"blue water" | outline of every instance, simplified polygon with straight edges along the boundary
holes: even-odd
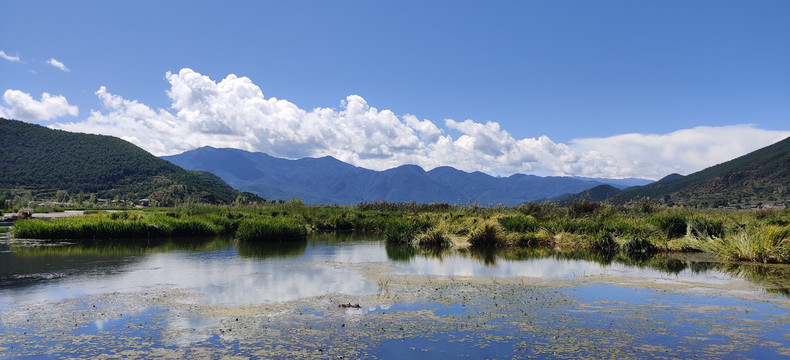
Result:
[[[395,255],[380,239],[321,234],[298,246],[242,248],[227,240],[201,240],[200,246],[166,243],[106,249],[74,244],[25,249],[4,243],[0,252],[0,333],[0,358],[33,358],[92,357],[133,349],[144,355],[152,351],[173,351],[184,357],[223,354],[289,358],[300,352],[321,357],[444,358],[601,357],[600,351],[621,351],[613,357],[738,357],[771,358],[789,355],[790,321],[786,293],[761,291],[759,278],[753,282],[720,267],[683,258],[673,261],[671,270],[663,268],[660,263],[598,262],[578,257],[551,255],[520,260],[505,256],[483,257],[464,252],[423,255],[406,252]],[[427,289],[429,294],[450,293],[442,300],[430,300],[371,303],[345,308],[336,305],[380,294],[383,286],[366,277],[358,266],[385,266],[397,277],[417,275],[443,282],[466,284],[462,296],[445,288]],[[254,311],[235,315],[203,315],[194,308],[272,306],[273,313],[289,315],[269,318]],[[475,277],[507,280],[512,285],[481,287],[463,281]],[[165,288],[190,295],[161,301],[148,294]],[[543,282],[541,286],[519,286],[515,278]],[[68,318],[67,325],[50,326],[47,321]],[[295,301],[287,310],[277,310],[276,305]],[[504,290],[520,293],[501,299]],[[300,307],[300,301],[326,299],[310,303]],[[355,340],[364,346],[351,352]],[[708,290],[687,286],[696,283]],[[621,279],[638,280],[620,284]],[[781,283],[781,277],[768,282]],[[133,298],[141,293],[139,304]]]

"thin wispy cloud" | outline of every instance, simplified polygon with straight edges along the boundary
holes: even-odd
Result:
[[[13,62],[20,62],[21,60],[19,56],[12,56],[5,53],[4,51],[0,50],[0,58]]]
[[[77,116],[79,112],[78,107],[74,105],[70,105],[65,97],[61,95],[52,95],[46,92],[42,93],[41,100],[36,100],[29,94],[19,90],[9,89],[3,93],[3,101],[11,108],[5,108],[0,105],[0,116],[27,121],[36,121],[49,120],[68,115]]]
[[[790,136],[790,132],[762,130],[752,125],[700,127],[675,131],[667,134],[628,134],[603,138],[577,139],[566,144],[554,142],[548,137],[516,138],[496,122],[480,123],[469,119],[462,121],[446,119],[441,127],[432,121],[373,107],[361,96],[349,95],[335,108],[303,109],[289,101],[265,96],[259,87],[248,78],[231,74],[217,82],[186,67],[177,73],[167,73],[172,111],[152,108],[136,100],[126,99],[101,87],[96,93],[104,109],[93,110],[85,121],[57,124],[52,127],[75,131],[107,134],[123,138],[157,155],[175,154],[202,146],[227,147],[264,152],[275,156],[291,158],[331,156],[355,165],[377,170],[382,170],[405,164],[414,164],[430,169],[440,166],[451,166],[468,171],[481,171],[505,176],[516,172],[599,177],[635,177],[657,179],[673,172],[689,173],[733,158]],[[454,137],[447,130],[461,134]]]
[[[50,58],[46,63],[61,70],[65,72],[70,72],[70,71],[65,65],[65,64],[53,58]]]

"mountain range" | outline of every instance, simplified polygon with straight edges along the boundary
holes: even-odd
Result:
[[[440,167],[427,171],[415,165],[406,165],[383,171],[375,171],[354,166],[331,157],[290,160],[234,149],[200,148],[176,155],[159,158],[124,140],[109,136],[71,133],[22,122],[0,118],[0,202],[23,197],[50,199],[66,194],[70,198],[92,195],[101,198],[135,201],[147,197],[156,205],[168,206],[186,202],[229,203],[237,201],[281,200],[300,198],[307,204],[352,204],[375,201],[467,204],[476,203],[484,206],[497,204],[512,205],[533,201],[552,200],[566,203],[574,200],[603,201],[620,204],[645,197],[669,205],[746,208],[764,205],[779,206],[790,202],[790,138],[729,161],[686,176],[671,174],[656,182],[639,179],[596,179],[572,177],[545,177],[517,174],[506,177],[495,177],[479,172],[466,172],[449,167]]]
[[[486,206],[493,204],[515,205],[526,202],[545,200],[564,194],[577,193],[601,185],[607,184],[620,188],[648,184],[651,180],[635,179],[598,179],[563,177],[543,177],[532,175],[517,174],[506,177],[496,177],[480,172],[466,172],[449,167],[440,167],[427,171],[415,165],[406,165],[383,171],[375,171],[354,166],[331,157],[291,160],[273,157],[263,153],[254,153],[236,149],[204,147],[163,158],[185,169],[208,171],[217,175],[236,189],[256,194],[264,198],[273,200],[299,198],[307,204],[351,204],[374,201],[440,203],[462,204],[475,203]]]

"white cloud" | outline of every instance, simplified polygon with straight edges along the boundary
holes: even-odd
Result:
[[[573,140],[568,144],[556,143],[545,136],[517,139],[495,122],[479,123],[471,120],[459,121],[445,119],[444,126],[461,134],[456,139],[433,122],[410,115],[399,116],[388,110],[380,110],[371,106],[359,95],[350,95],[340,102],[339,108],[320,108],[305,110],[290,102],[272,97],[266,98],[260,88],[248,78],[230,75],[218,82],[190,69],[183,69],[177,73],[166,73],[171,88],[166,92],[172,101],[172,110],[158,109],[110,93],[102,86],[96,93],[105,109],[91,112],[90,116],[81,122],[54,125],[66,130],[114,135],[132,142],[157,155],[175,154],[202,146],[228,147],[265,152],[275,156],[290,158],[332,156],[355,165],[380,170],[406,164],[416,164],[428,169],[446,165],[469,171],[482,171],[503,176],[517,172],[600,177],[641,177],[657,179],[672,172],[689,173],[738,156],[789,136],[790,132],[760,130],[751,125],[693,128],[660,135],[626,134],[606,138]]]
[[[13,62],[20,62],[20,57],[16,56],[7,55],[4,51],[0,50],[0,58]]]
[[[22,120],[33,121],[48,120],[62,116],[69,115],[74,116],[78,116],[78,106],[70,105],[64,96],[60,95],[53,96],[48,93],[44,92],[41,97],[40,101],[33,99],[31,95],[18,90],[8,89],[3,95],[3,101],[12,107],[6,108],[0,107],[0,116]]]
[[[781,140],[790,136],[790,131],[773,131],[760,129],[753,125],[740,125],[715,127],[703,126],[675,131],[667,134],[626,134],[603,138],[577,139],[572,141],[573,147],[581,152],[595,151],[605,155],[614,166],[603,172],[607,176],[638,176],[650,178],[659,178],[674,172],[686,174],[727,161]]]
[[[65,72],[70,72],[70,70],[61,62],[53,58],[50,58],[46,63],[61,70]]]

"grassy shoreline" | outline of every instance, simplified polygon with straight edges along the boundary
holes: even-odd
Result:
[[[539,246],[561,249],[580,249],[615,253],[622,252],[633,257],[648,256],[657,252],[711,252],[723,260],[748,261],[766,263],[790,263],[790,210],[732,210],[722,211],[659,207],[643,201],[622,207],[590,202],[577,202],[564,207],[551,203],[531,203],[516,207],[502,207],[456,206],[443,204],[390,203],[378,202],[347,206],[306,206],[294,203],[239,207],[233,206],[195,205],[169,208],[89,213],[78,217],[42,220],[38,219],[18,220],[13,227],[13,237],[39,239],[89,239],[112,242],[127,238],[147,238],[230,235],[242,242],[280,242],[303,241],[309,231],[352,231],[379,234],[389,243],[435,249],[458,248],[527,248]]]

